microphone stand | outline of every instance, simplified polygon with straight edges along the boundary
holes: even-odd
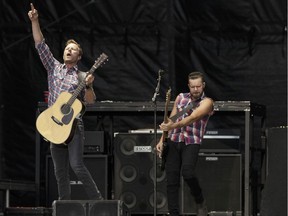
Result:
[[[160,69],[158,73],[158,77],[157,82],[158,80],[157,86],[156,86],[154,95],[152,99],[152,100],[154,104],[154,135],[155,145],[153,149],[154,149],[153,162],[154,174],[153,172],[154,179],[153,179],[154,197],[154,202],[153,215],[156,216],[157,214],[157,152],[156,148],[157,142],[157,101],[156,99],[159,94],[159,93],[161,78],[162,71]]]

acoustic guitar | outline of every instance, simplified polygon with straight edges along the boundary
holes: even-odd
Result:
[[[43,136],[45,140],[49,141],[55,144],[69,143],[73,137],[77,122],[77,118],[84,114],[85,110],[85,105],[76,97],[81,93],[82,89],[86,86],[85,79],[89,74],[93,74],[96,69],[104,62],[109,58],[106,54],[102,53],[88,72],[86,72],[86,77],[81,81],[76,89],[73,94],[66,92],[61,92],[54,104],[41,113],[38,117],[36,121],[36,127],[39,133]]]

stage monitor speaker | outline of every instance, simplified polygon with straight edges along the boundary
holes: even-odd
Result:
[[[122,201],[118,200],[105,200],[101,201],[83,200],[59,200],[53,202],[52,207],[53,211],[52,215],[55,216],[130,216],[130,213],[128,209]]]
[[[108,155],[84,155],[84,162],[87,168],[90,172],[102,195],[107,200],[108,176]],[[46,159],[46,205],[51,207],[52,202],[58,199],[58,192],[56,180],[54,172],[54,167],[51,155],[48,155]],[[71,196],[72,200],[87,200],[89,199],[83,187],[82,182],[78,180],[71,168],[70,169],[70,174]]]
[[[115,198],[123,201],[129,209],[131,213],[142,214],[151,214],[154,210],[154,168],[153,164],[155,140],[153,134],[120,133],[115,135],[114,142],[114,155],[115,163],[114,168],[115,172],[114,176],[115,188]],[[156,207],[158,213],[166,213],[168,212],[166,192],[166,173],[161,171],[159,165],[156,165],[156,180],[157,184]],[[157,164],[159,164],[158,160]]]
[[[219,212],[213,211],[209,213],[209,216],[234,216],[233,212],[225,211],[227,212]]]
[[[261,216],[281,216],[288,215],[287,204],[287,142],[288,127],[279,127],[269,128],[267,131],[267,136],[268,170],[266,179],[262,193],[262,198],[261,202],[260,211]]]
[[[51,216],[52,214],[52,210],[51,208],[37,207],[7,207],[9,208],[5,208],[5,215],[8,216]]]
[[[199,154],[198,163],[196,167],[196,170],[202,190],[204,197],[205,197],[209,213],[210,212],[231,212],[235,213],[241,211],[242,187],[242,165],[241,154]],[[195,214],[196,210],[194,199],[190,192],[189,188],[182,178],[181,184],[182,210],[182,214]]]

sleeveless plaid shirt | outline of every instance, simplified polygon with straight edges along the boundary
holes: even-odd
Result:
[[[186,145],[191,144],[201,144],[203,139],[203,138],[206,128],[210,115],[206,115],[201,119],[195,122],[190,125],[180,128],[177,128],[170,131],[169,134],[171,141],[176,142],[185,142]],[[179,101],[178,99],[176,106],[177,106],[177,112],[179,112],[187,106],[192,102],[190,93],[180,93],[178,96]],[[176,120],[176,122],[180,121],[184,118],[190,115],[193,111],[193,109],[190,109]],[[200,99],[196,102],[196,107],[199,106],[200,102],[206,97],[204,93],[203,94]]]

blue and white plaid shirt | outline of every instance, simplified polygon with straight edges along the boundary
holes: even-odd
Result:
[[[60,93],[64,92],[68,92],[73,93],[77,87],[79,82],[78,77],[78,69],[77,65],[69,69],[67,68],[65,64],[61,63],[53,57],[53,55],[50,50],[49,46],[45,43],[45,39],[39,44],[37,44],[36,48],[40,57],[41,60],[44,66],[47,71],[48,79],[48,88],[49,92],[48,103],[48,107],[52,106],[54,104]],[[83,93],[82,96],[83,98]]]

